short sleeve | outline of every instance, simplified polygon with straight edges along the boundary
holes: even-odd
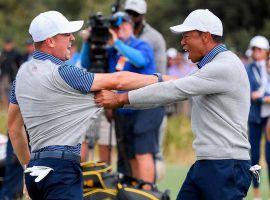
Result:
[[[58,71],[62,79],[70,86],[76,90],[77,90],[85,94],[89,93],[94,79],[94,74],[86,71],[85,69],[81,69],[71,65],[66,65],[68,64],[64,65],[63,65],[58,68]]]
[[[16,80],[14,80],[12,86],[10,93],[10,95],[9,99],[10,103],[17,104],[18,104],[16,97],[15,90]]]

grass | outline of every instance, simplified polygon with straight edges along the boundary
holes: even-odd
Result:
[[[189,118],[184,115],[177,115],[169,118],[166,132],[164,142],[164,152],[166,163],[166,172],[164,178],[158,182],[158,186],[160,190],[164,191],[166,189],[170,189],[170,196],[172,200],[176,199],[176,197],[183,182],[186,176],[186,174],[189,168],[195,160],[195,156],[192,147],[193,135],[191,130]],[[261,184],[262,198],[267,200],[268,194],[268,190],[267,175],[265,167],[264,163],[261,175]],[[5,134],[7,129],[6,113],[0,110],[0,133]],[[252,189],[250,189],[247,198],[244,200],[252,200]],[[95,149],[95,161],[97,153]],[[262,158],[264,158],[264,154],[262,154]]]
[[[6,134],[7,130],[7,115],[5,111],[3,111],[3,108],[2,110],[0,106],[0,133],[5,134]]]

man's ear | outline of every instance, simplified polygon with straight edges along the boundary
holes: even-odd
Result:
[[[55,39],[53,38],[47,38],[46,41],[45,41],[48,47],[53,48],[55,45]]]
[[[207,43],[212,40],[213,40],[211,34],[212,33],[207,32],[203,32],[202,35],[203,42]]]

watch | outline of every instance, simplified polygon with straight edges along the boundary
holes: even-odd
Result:
[[[154,73],[153,75],[157,77],[158,78],[158,82],[163,82],[162,74],[160,73]]]

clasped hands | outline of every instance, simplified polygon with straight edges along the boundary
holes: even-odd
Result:
[[[128,104],[128,93],[125,93],[119,94],[113,91],[107,90],[102,90],[100,91],[95,93],[95,100],[96,104],[100,107],[109,108],[114,109],[112,108],[122,107],[125,105],[123,104]]]

